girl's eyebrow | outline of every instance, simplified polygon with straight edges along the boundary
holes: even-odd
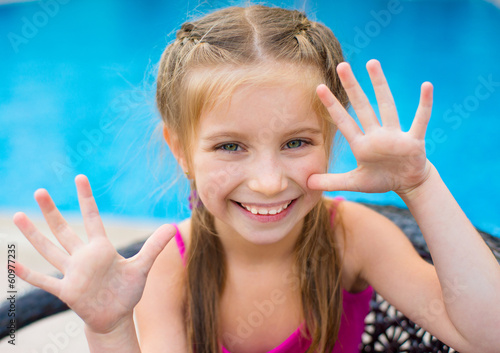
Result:
[[[231,139],[235,138],[238,139],[242,139],[246,135],[239,132],[233,131],[224,131],[220,132],[216,132],[210,135],[206,136],[202,136],[202,139],[211,141],[215,140],[226,139]]]
[[[304,134],[321,135],[323,134],[323,131],[320,129],[308,127],[304,127],[306,128],[298,128],[290,131],[285,134],[287,136],[291,136]]]
[[[211,141],[225,139],[243,139],[248,135],[237,131],[219,131],[221,132],[216,132],[207,136],[202,136],[202,139],[205,140]],[[320,129],[308,127],[298,128],[285,132],[284,135],[286,137],[305,134],[318,135],[322,135],[324,132]]]

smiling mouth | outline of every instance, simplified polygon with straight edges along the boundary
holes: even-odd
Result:
[[[238,202],[236,202],[239,206],[256,215],[275,215],[279,214],[289,207],[291,203],[296,200],[290,200],[280,205],[270,206],[266,207],[261,205],[257,206],[257,205],[246,204]]]

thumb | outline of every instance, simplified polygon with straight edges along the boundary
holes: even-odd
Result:
[[[157,257],[163,250],[167,244],[172,238],[176,232],[176,228],[169,224],[164,224],[157,229],[147,240],[144,244],[139,253],[135,255],[133,259],[137,264],[140,267],[147,273],[148,273]]]
[[[307,184],[309,188],[314,190],[331,191],[359,191],[353,182],[354,178],[354,171],[336,174],[312,174],[308,179]]]

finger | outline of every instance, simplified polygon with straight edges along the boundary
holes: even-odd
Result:
[[[380,124],[367,97],[366,96],[355,77],[349,64],[344,61],[337,66],[337,72],[344,88],[347,94],[359,120],[365,132],[367,132],[374,128],[380,127]]]
[[[433,101],[433,85],[429,82],[424,82],[421,87],[421,92],[419,105],[413,122],[411,127],[409,131],[410,134],[419,139],[425,139],[426,130],[431,116]]]
[[[45,189],[40,189],[35,192],[35,198],[51,230],[63,247],[71,254],[77,249],[84,245],[83,241],[74,233],[65,220],[55,205],[51,197]]]
[[[32,270],[27,267],[16,261],[15,266],[15,272],[18,277],[30,284],[48,292],[58,297],[60,290],[60,279],[55,278]]]
[[[105,230],[94,198],[92,192],[90,184],[86,176],[80,174],[75,177],[75,182],[77,189],[79,202],[85,227],[90,242],[94,238],[105,236]]]
[[[314,174],[309,177],[307,183],[308,187],[313,190],[332,191],[360,191],[354,182],[353,173],[349,172],[348,173],[332,174]]]
[[[160,227],[149,237],[138,254],[131,258],[131,261],[135,262],[138,267],[142,269],[146,273],[148,273],[157,257],[165,247],[166,245],[176,233],[175,227],[167,224]]]
[[[348,142],[349,143],[357,136],[363,134],[358,125],[332,93],[326,85],[322,84],[317,87],[317,92],[318,96],[327,109],[331,117],[333,122],[341,132]]]
[[[380,64],[377,60],[370,60],[366,66],[374,89],[383,126],[400,129],[400,126],[397,111],[393,97]]]
[[[24,213],[18,212],[12,217],[15,224],[40,254],[50,263],[60,271],[63,272],[69,255],[56,246],[49,240],[38,230]]]

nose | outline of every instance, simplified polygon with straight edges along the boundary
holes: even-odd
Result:
[[[250,177],[248,185],[251,190],[265,195],[270,197],[280,193],[287,188],[288,184],[284,169],[280,162],[277,158],[267,155],[269,156],[263,156],[255,160],[255,162],[248,165],[249,169],[248,174]]]

